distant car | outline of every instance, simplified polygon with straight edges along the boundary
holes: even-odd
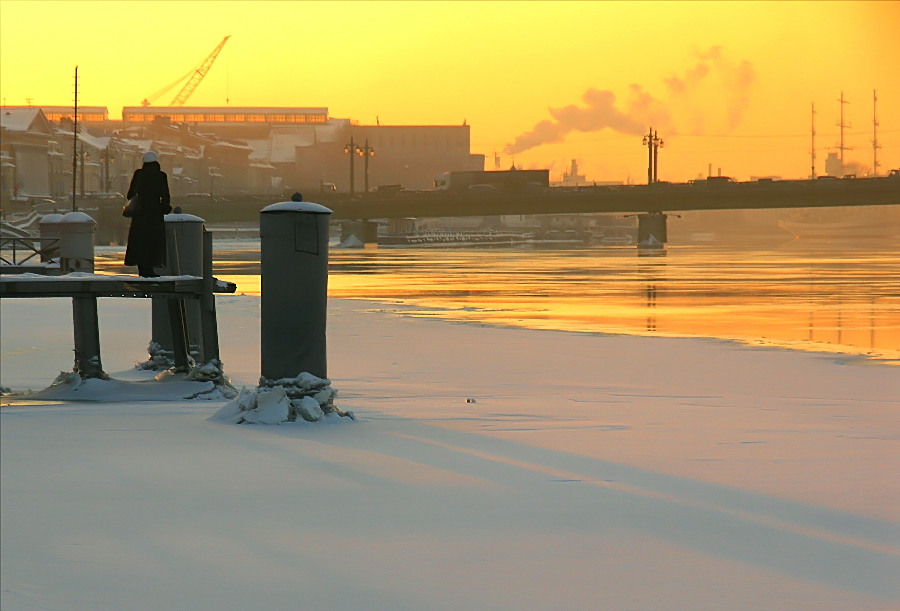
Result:
[[[48,214],[57,212],[60,208],[60,206],[55,200],[48,198],[30,198],[30,202],[32,210],[41,214]]]
[[[84,199],[101,200],[109,200],[124,201],[126,197],[122,194],[117,192],[100,192],[96,193],[89,193],[82,196]]]
[[[489,184],[472,184],[474,185],[469,185],[468,189],[469,191],[487,193],[496,193],[498,189],[494,186]]]
[[[215,197],[208,193],[189,193],[178,199],[183,203],[214,203],[218,200]]]

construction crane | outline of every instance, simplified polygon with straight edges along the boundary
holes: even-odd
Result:
[[[230,36],[225,36],[215,49],[205,58],[201,64],[169,85],[149,96],[142,101],[142,106],[146,107],[151,105],[151,101],[164,94],[186,79],[188,80],[173,99],[169,106],[182,106],[192,94],[208,72],[226,43]]]

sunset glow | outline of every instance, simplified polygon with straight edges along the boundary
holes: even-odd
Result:
[[[0,96],[5,105],[69,105],[73,102],[74,68],[79,65],[79,104],[108,107],[112,119],[195,68],[227,34],[232,37],[186,106],[277,107],[328,107],[330,116],[383,125],[471,124],[472,152],[485,154],[492,170],[496,153],[501,167],[548,168],[556,179],[574,158],[590,181],[644,181],[648,159],[640,138],[652,126],[664,141],[659,168],[659,180],[681,181],[718,172],[745,180],[753,176],[807,177],[810,173],[811,105],[815,103],[816,165],[822,174],[827,153],[837,149],[841,92],[845,96],[847,160],[861,176],[873,167],[873,92],[877,92],[877,157],[880,174],[900,166],[900,41],[893,30],[900,21],[899,2],[271,2],[66,2],[4,0],[0,2]],[[173,92],[151,102],[164,107]]]

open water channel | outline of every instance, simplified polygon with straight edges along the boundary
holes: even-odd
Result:
[[[783,244],[758,246],[690,245],[668,247],[664,255],[641,256],[634,246],[546,250],[522,247],[492,248],[381,248],[347,249],[332,248],[330,255],[329,296],[410,305],[409,315],[494,325],[582,332],[718,338],[742,342],[871,357],[886,364],[900,364],[900,258],[897,241],[870,242],[794,240]],[[238,293],[260,294],[259,240],[216,240],[215,276],[238,284]],[[121,267],[122,251],[115,248],[98,252],[98,271],[134,273],[134,269]]]

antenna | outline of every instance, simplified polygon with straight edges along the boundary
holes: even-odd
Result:
[[[844,105],[850,103],[845,100],[843,91],[841,91],[841,96],[839,100],[840,106],[840,121],[837,125],[840,129],[840,144],[839,148],[841,168],[841,174],[843,177],[844,171],[844,150],[852,150],[852,147],[845,146],[844,141],[844,129],[852,126],[844,123]]]
[[[872,174],[877,177],[879,164],[877,158],[877,150],[882,147],[878,144],[877,133],[877,128],[879,125],[877,118],[877,91],[873,89],[873,139],[872,143],[873,147],[873,165]]]
[[[811,105],[811,146],[810,150],[811,158],[811,177],[814,181],[816,178],[815,159],[816,161],[815,144],[815,137],[816,133],[815,128],[815,114],[816,114],[814,102]]]

